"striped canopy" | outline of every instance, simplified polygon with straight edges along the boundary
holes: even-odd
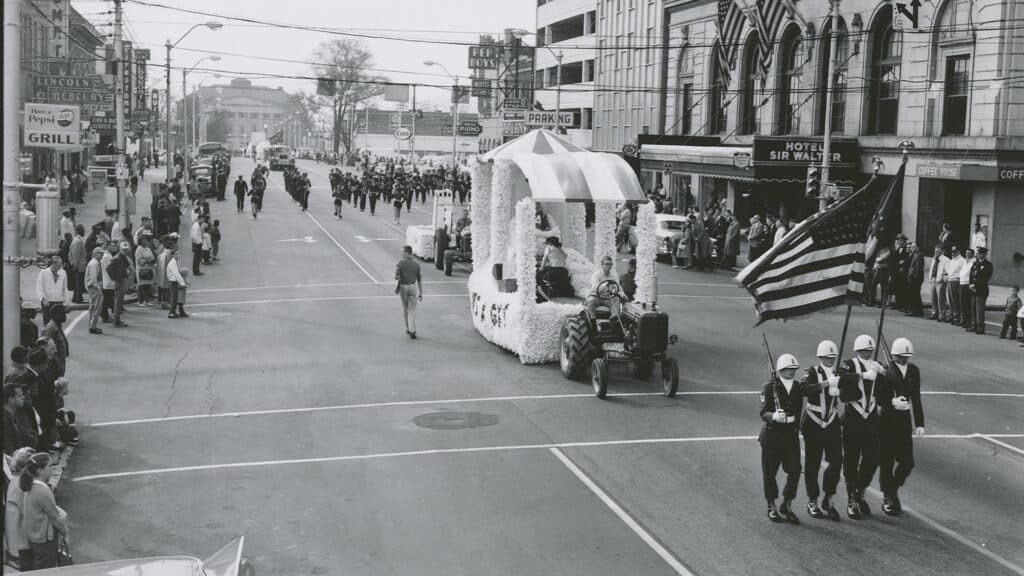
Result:
[[[516,155],[524,153],[543,154],[548,154],[568,152],[581,152],[585,149],[562,138],[547,129],[536,129],[487,152],[479,157],[480,161],[487,162],[492,162],[499,159],[513,159]]]
[[[645,197],[635,173],[623,159],[615,154],[579,151],[547,154],[529,153],[518,154],[511,159],[522,172],[530,188],[530,194],[534,201],[543,202],[594,201],[619,203],[629,200],[644,201]]]

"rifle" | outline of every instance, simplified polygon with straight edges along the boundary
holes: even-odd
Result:
[[[762,332],[763,345],[766,355],[766,361],[768,370],[771,377],[771,387],[776,411],[781,410],[782,408],[777,395],[777,392],[774,385],[778,378],[773,361],[773,357],[770,351],[769,345],[766,337],[766,333]]]

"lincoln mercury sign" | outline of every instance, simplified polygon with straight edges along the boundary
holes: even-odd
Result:
[[[820,138],[815,139],[784,137],[755,137],[753,145],[753,160],[755,165],[798,165],[806,167],[807,164],[821,164],[824,159],[824,145]],[[833,166],[855,167],[859,159],[859,155],[856,140],[844,140],[832,139],[829,162]]]

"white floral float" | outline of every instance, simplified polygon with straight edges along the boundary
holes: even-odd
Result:
[[[596,259],[606,254],[615,256],[615,207],[628,200],[644,200],[636,175],[619,156],[588,152],[545,130],[536,130],[478,158],[487,168],[474,168],[473,218],[474,222],[474,239],[487,236],[489,251],[473,251],[478,263],[469,279],[470,306],[474,325],[485,339],[515,353],[525,365],[558,361],[560,329],[565,319],[581,311],[582,300],[567,302],[552,301],[536,303],[536,264],[539,251],[548,237],[555,236],[562,240],[572,285],[578,296],[587,295],[595,265],[587,255],[584,201],[595,201],[597,212],[594,253]],[[535,221],[536,208],[539,203],[549,218],[550,230],[538,231]],[[643,278],[637,271],[638,296],[652,294],[653,278]],[[492,175],[489,187],[475,185],[489,171]],[[640,226],[653,226],[653,218],[641,218]],[[642,268],[653,277],[653,255],[650,265]],[[490,229],[482,227],[485,216]]]

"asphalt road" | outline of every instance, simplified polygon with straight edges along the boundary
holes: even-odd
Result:
[[[632,381],[616,366],[609,400],[594,399],[587,385],[563,380],[556,366],[527,367],[477,335],[470,322],[463,269],[450,278],[424,263],[425,296],[417,341],[405,337],[392,277],[405,232],[393,225],[391,207],[381,204],[375,217],[346,205],[340,222],[332,214],[325,167],[301,161],[314,184],[309,215],[301,212],[284,193],[279,173],[274,173],[259,221],[235,212],[232,201],[213,204],[223,229],[222,264],[207,267],[188,294],[189,320],[169,320],[157,310],[128,311],[129,328],[91,337],[80,322],[72,333],[73,402],[84,435],[57,494],[72,519],[76,562],[161,554],[208,555],[240,533],[247,537],[245,554],[262,574],[700,574],[940,574],[995,575],[1024,573],[1024,427],[1020,347],[919,319],[889,315],[886,334],[913,339],[924,379],[927,437],[915,442],[917,466],[901,496],[910,513],[896,519],[882,516],[874,494],[876,515],[863,521],[819,522],[807,517],[801,481],[797,527],[770,524],[764,515],[758,447],[758,388],[765,377],[760,328],[752,328],[752,305],[726,272],[702,273],[658,267],[660,303],[671,315],[682,373],[680,397],[664,399],[655,382]],[[764,325],[775,353],[792,352],[809,364],[818,339],[838,338],[843,316],[837,311],[804,321]],[[873,331],[877,310],[855,310],[847,345],[861,331]],[[403,224],[428,224],[429,204],[402,216]],[[251,162],[235,158],[236,173],[250,174]]]

